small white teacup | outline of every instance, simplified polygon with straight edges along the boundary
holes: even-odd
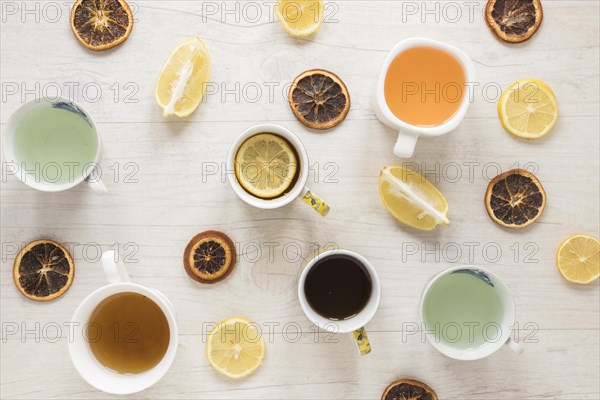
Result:
[[[13,174],[25,184],[35,189],[46,192],[55,192],[62,191],[72,188],[85,181],[89,184],[90,188],[96,192],[107,192],[106,187],[100,178],[99,165],[102,155],[102,141],[96,125],[90,114],[80,105],[66,98],[59,97],[51,98],[42,97],[28,102],[19,107],[9,118],[3,137],[2,146],[6,164],[5,169],[8,173]],[[71,120],[51,114],[53,119],[49,121],[48,113],[44,114],[44,126],[36,126],[37,130],[49,128],[45,138],[36,138],[37,143],[27,143],[28,152],[34,153],[38,156],[48,157],[48,154],[59,155],[65,160],[54,159],[44,160],[34,159],[23,160],[18,151],[18,144],[27,141],[33,141],[31,137],[25,139],[16,136],[25,134],[19,127],[33,118],[34,113],[43,112],[45,108],[54,109],[68,116]],[[88,135],[92,138],[85,146],[92,147],[90,153],[83,157],[80,153],[67,155],[62,139],[56,138],[56,131],[73,133],[77,129],[71,124],[73,119],[80,121],[91,133]],[[76,139],[83,141],[83,135],[79,129]],[[42,147],[42,140],[47,147]]]
[[[515,322],[515,305],[512,297],[504,283],[489,270],[476,266],[457,266],[441,272],[430,279],[422,292],[420,310],[421,317],[428,341],[439,351],[446,356],[460,360],[476,360],[489,356],[505,345],[518,354],[523,351],[522,345],[511,338],[512,328]],[[444,320],[439,322],[436,317]]]
[[[324,216],[330,211],[330,207],[306,186],[309,174],[309,161],[307,151],[299,137],[285,127],[274,124],[259,124],[246,129],[233,143],[228,154],[227,161],[227,171],[235,171],[235,161],[238,150],[246,140],[255,135],[262,133],[271,133],[279,136],[285,139],[294,149],[298,157],[298,165],[299,173],[293,187],[286,193],[279,197],[271,199],[265,199],[254,196],[245,190],[240,184],[235,174],[228,179],[235,194],[246,203],[255,207],[263,209],[273,209],[282,207],[292,202],[297,198],[300,198],[307,204],[321,215]]]
[[[303,268],[301,269],[298,281],[298,296],[301,308],[307,317],[319,328],[335,333],[352,333],[359,352],[362,356],[371,352],[371,346],[364,326],[374,317],[379,306],[381,295],[381,285],[377,272],[371,263],[363,256],[355,252],[349,250],[336,248],[332,249],[320,248],[311,254],[305,261]],[[307,297],[306,288],[307,277],[313,268],[319,263],[331,258],[346,258],[356,263],[362,267],[367,275],[370,283],[370,295],[363,308],[354,315],[346,319],[330,319],[325,317],[315,310]]]
[[[74,366],[82,378],[98,390],[114,394],[129,394],[138,392],[149,388],[161,379],[172,365],[176,354],[178,342],[178,330],[173,306],[166,296],[154,289],[131,283],[128,275],[121,263],[115,263],[115,251],[108,251],[102,254],[102,262],[104,271],[109,284],[94,291],[83,300],[74,313],[71,320],[73,336],[69,342],[69,353]],[[129,374],[122,374],[111,370],[103,365],[94,355],[90,347],[87,331],[91,316],[101,302],[109,297],[121,293],[138,293],[153,301],[161,310],[166,318],[169,328],[169,341],[167,349],[161,361],[153,367],[141,373]],[[106,332],[99,334],[110,334]]]
[[[403,158],[408,158],[412,157],[419,136],[434,137],[446,134],[455,129],[463,119],[470,105],[470,97],[467,92],[469,88],[469,83],[473,82],[475,69],[472,60],[465,52],[453,46],[437,41],[425,38],[413,37],[397,43],[388,54],[382,67],[378,81],[374,105],[377,118],[387,126],[399,132],[397,141],[393,150],[394,155]],[[465,78],[465,85],[461,102],[456,112],[445,122],[439,125],[426,127],[413,125],[399,119],[390,109],[386,101],[385,92],[385,81],[390,65],[398,55],[407,50],[417,47],[429,47],[441,50],[453,56],[462,66]]]

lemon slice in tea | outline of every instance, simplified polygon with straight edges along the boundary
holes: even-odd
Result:
[[[543,82],[537,80],[525,79],[514,83],[504,92],[499,101],[498,106],[498,111],[501,122],[504,128],[510,133],[521,138],[532,139],[536,139],[545,135],[553,128],[557,121],[558,117],[558,104],[555,95],[549,86]]]
[[[564,278],[573,283],[585,284],[590,283],[596,280],[600,277],[600,243],[598,238],[589,235],[581,234],[577,234],[569,237],[562,242],[557,251],[556,259],[557,267]]]
[[[179,45],[170,55],[162,69],[155,88],[155,99],[162,109],[164,117],[172,116],[183,117],[189,116],[199,105],[205,93],[210,73],[210,57],[206,48],[201,40],[196,36]]]
[[[246,376],[250,374],[260,367],[265,356],[265,344],[260,334],[255,325],[245,318],[235,317],[220,321],[208,335],[206,347],[206,355],[210,364],[220,373],[231,378],[238,379]]]
[[[384,204],[390,213],[401,222],[416,229],[430,231],[441,225],[450,224],[447,216],[448,204],[442,193],[422,175],[405,167],[393,166],[383,167],[380,173],[379,182],[380,195]]]
[[[274,10],[277,17],[284,29],[290,34],[294,36],[301,37],[308,36],[318,31],[322,25],[324,13],[324,4],[323,0],[281,0],[275,6]]]
[[[240,146],[235,158],[235,174],[242,187],[248,192],[254,196],[265,199],[269,199],[278,197],[285,193],[294,181],[298,170],[297,155],[287,140],[277,135],[269,133],[260,133],[249,138]]]

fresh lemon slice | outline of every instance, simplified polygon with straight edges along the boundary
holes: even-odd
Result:
[[[245,318],[235,317],[224,320],[217,324],[208,335],[206,347],[206,353],[209,363],[220,373],[231,378],[237,379],[247,376],[259,368],[265,356],[265,343],[262,341],[261,336],[255,325]]]
[[[244,189],[254,196],[265,199],[275,198],[283,194],[292,184],[296,175],[298,165],[296,154],[287,140],[277,135],[269,133],[261,133],[251,137],[242,144],[238,150],[235,159],[235,172],[237,179]]]
[[[379,182],[380,195],[388,211],[397,219],[407,225],[420,230],[432,230],[441,225],[450,224],[447,216],[448,206],[446,199],[427,179],[420,174],[404,167],[394,166],[383,167],[380,173]]]
[[[509,89],[504,92],[499,101],[498,106],[498,111],[501,122],[504,128],[510,133],[516,136],[529,139],[534,139],[539,138],[547,134],[554,126],[558,118],[558,104],[555,95],[549,86],[543,82],[531,79],[524,79],[512,84]]]
[[[281,24],[288,33],[294,36],[301,37],[308,36],[318,31],[322,25],[324,12],[324,4],[323,0],[280,0],[275,7],[275,13]]]
[[[598,238],[589,235],[581,234],[577,234],[569,237],[562,242],[557,251],[556,259],[557,267],[564,278],[573,283],[587,284],[598,279],[600,275],[600,244]]]
[[[170,55],[162,69],[155,88],[155,99],[162,109],[164,117],[171,116],[184,117],[188,116],[198,107],[205,93],[210,71],[210,57],[206,48],[201,40],[195,36],[179,45]]]

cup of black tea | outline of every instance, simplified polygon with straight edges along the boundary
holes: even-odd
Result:
[[[321,249],[308,259],[299,276],[298,293],[300,304],[307,317],[320,328],[335,333],[352,333],[361,355],[367,354],[372,350],[364,327],[374,316],[378,308],[381,295],[381,285],[376,271],[370,262],[364,257],[352,251],[343,249]]]
[[[173,306],[165,296],[156,290],[130,282],[127,272],[121,263],[117,262],[114,251],[108,251],[102,254],[103,269],[109,284],[98,289],[86,297],[75,311],[71,321],[73,329],[69,344],[69,352],[74,366],[83,379],[96,388],[105,392],[115,394],[131,394],[148,388],[160,380],[171,366],[176,354],[178,339],[178,333]]]

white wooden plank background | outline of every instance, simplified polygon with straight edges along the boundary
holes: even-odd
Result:
[[[132,257],[126,265],[134,281],[162,290],[176,306],[181,334],[178,356],[172,369],[158,385],[131,398],[270,398],[375,399],[394,378],[409,377],[426,381],[444,399],[598,399],[600,395],[600,300],[598,283],[585,287],[570,285],[559,276],[554,263],[555,250],[563,238],[576,232],[599,235],[599,1],[543,1],[545,18],[538,35],[522,45],[507,45],[495,40],[482,19],[483,2],[427,2],[429,9],[439,8],[438,16],[424,13],[424,2],[376,1],[330,1],[328,23],[311,39],[292,39],[267,14],[268,4],[256,2],[264,15],[255,23],[247,2],[239,3],[239,15],[224,13],[234,2],[166,1],[146,0],[135,3],[137,23],[129,40],[111,52],[93,53],[82,48],[70,33],[67,4],[47,1],[2,2],[1,40],[2,130],[10,114],[25,100],[78,85],[73,96],[95,116],[104,139],[104,177],[111,192],[100,197],[82,186],[66,193],[38,193],[3,173],[1,196],[2,265],[0,283],[2,331],[0,377],[1,398],[105,398],[79,378],[68,358],[66,329],[55,343],[50,323],[64,324],[85,295],[104,284],[95,244],[105,250],[115,244]],[[453,134],[434,140],[421,140],[411,163],[427,171],[449,200],[451,225],[429,234],[404,228],[389,215],[379,200],[377,178],[382,166],[402,163],[390,153],[396,134],[376,121],[371,104],[377,75],[387,51],[400,39],[418,35],[442,40],[462,48],[475,60],[478,84],[489,87],[488,100],[479,90],[465,121]],[[403,337],[403,331],[417,319],[418,299],[423,284],[435,273],[457,263],[473,263],[494,269],[506,282],[515,296],[521,339],[536,325],[539,329],[520,357],[504,348],[486,360],[461,363],[444,357],[417,336]],[[320,335],[318,342],[294,295],[299,264],[294,249],[305,255],[316,245],[330,242],[354,249],[372,260],[381,277],[383,292],[381,308],[368,327],[373,347],[372,355],[359,359],[348,336],[338,334],[330,344]],[[266,121],[280,123],[301,135],[314,165],[310,186],[333,206],[324,220],[299,202],[271,212],[251,208],[237,199],[221,176],[203,174],[203,168],[220,167],[234,138],[247,126]],[[187,120],[164,120],[153,98],[154,83],[167,54],[180,42],[197,33],[204,41],[212,57],[211,79],[219,89]],[[240,314],[260,323],[278,323],[261,370],[247,379],[235,383],[214,373],[204,357],[203,324]],[[43,237],[73,244],[77,271],[73,286],[63,298],[49,304],[32,303],[19,295],[12,281],[12,264],[18,245]],[[352,95],[352,108],[346,121],[333,131],[322,133],[307,131],[295,120],[282,94],[292,78],[305,69],[321,67],[336,71],[346,82]],[[548,195],[548,205],[541,220],[525,231],[504,231],[489,220],[481,200],[489,179],[498,170],[528,164],[535,167]],[[526,142],[505,134],[497,118],[494,89],[524,77],[543,79],[555,90],[560,106],[560,119],[553,132],[540,141]],[[180,265],[183,249],[193,234],[208,228],[223,230],[233,238],[242,254],[236,272],[227,280],[210,288],[193,284]],[[283,339],[282,329],[299,324],[303,333],[298,342]],[[124,174],[133,171],[127,162],[137,165],[136,183],[125,183]],[[23,336],[22,329],[35,329],[38,322],[49,330]],[[21,331],[14,336],[7,333],[16,323]],[[463,15],[453,22],[457,5]],[[203,18],[216,5],[217,14]],[[268,87],[274,87],[275,96],[269,99]]]

